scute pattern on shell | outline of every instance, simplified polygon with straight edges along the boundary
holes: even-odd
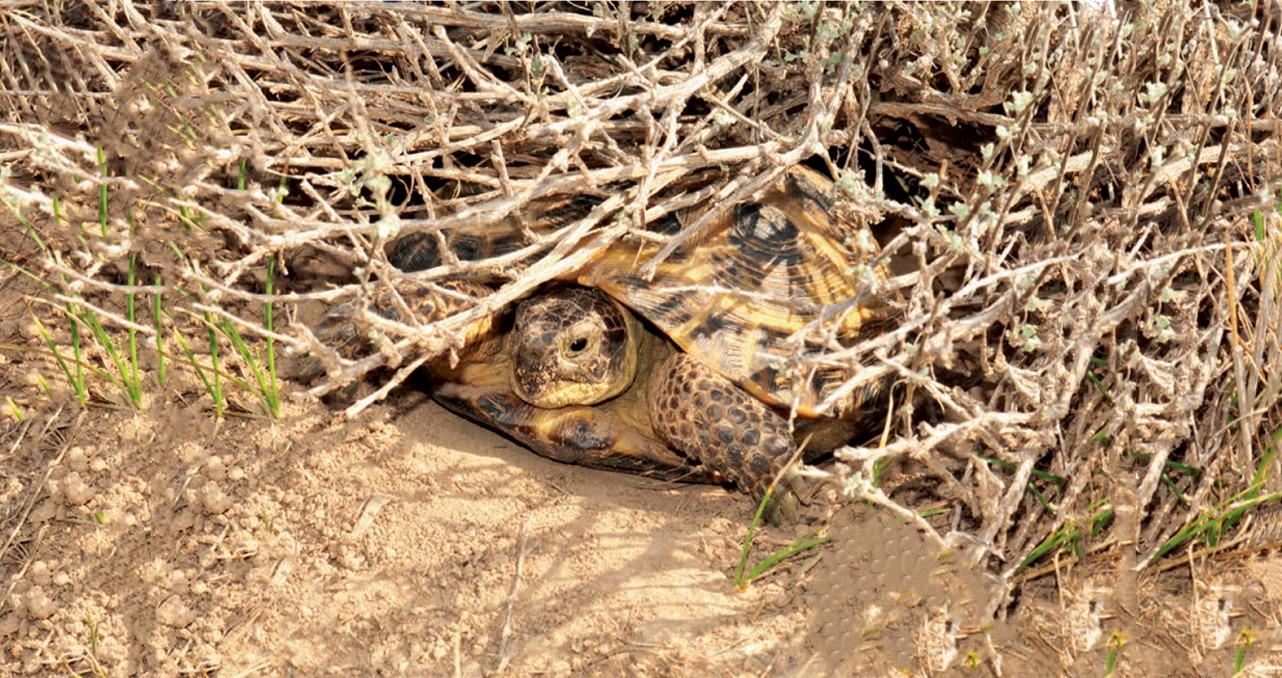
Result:
[[[863,223],[840,216],[833,181],[813,170],[799,165],[786,171],[759,199],[733,206],[695,234],[658,266],[652,279],[643,278],[642,269],[661,248],[654,242],[620,241],[570,277],[585,286],[601,289],[659,328],[689,355],[718,372],[769,405],[795,409],[801,416],[819,416],[818,406],[851,377],[849,369],[827,364],[799,374],[797,359],[818,356],[828,348],[791,338],[810,325],[821,324],[844,346],[881,328],[886,308],[870,294],[877,278],[885,276],[877,247]],[[510,278],[544,253],[558,231],[586,215],[600,200],[593,195],[567,195],[539,200],[526,215],[511,215],[497,223],[439,234],[415,233],[403,237],[389,250],[390,263],[410,273],[441,264],[441,242],[459,262],[481,262],[497,256],[509,258],[503,269],[475,268],[465,275],[472,283]],[[838,405],[838,412],[857,412],[876,399],[882,383],[856,391]],[[675,218],[650,225],[656,234],[674,235],[681,227]]]
[[[434,233],[416,232],[401,237],[388,250],[388,263],[405,272],[423,271],[454,259],[460,262],[475,262],[514,255],[533,244],[533,237],[553,242],[557,231],[569,226],[589,213],[601,201],[596,195],[555,195],[538,201],[530,215],[512,214],[496,224]],[[539,258],[544,253],[538,248],[532,248],[525,256],[516,258],[510,264],[512,271],[518,271]],[[468,279],[482,281],[504,275],[489,275],[487,271],[482,273],[470,272]],[[441,242],[447,246],[450,257],[442,257]]]
[[[639,270],[659,249],[657,245],[615,246],[580,275],[580,282],[604,290],[656,325],[689,354],[769,404],[796,408],[801,415],[815,415],[817,406],[850,376],[837,367],[816,369],[813,375],[795,375],[788,368],[789,358],[810,355],[820,348],[788,339],[816,321],[834,329],[843,343],[855,338],[877,318],[881,307],[869,298],[871,276],[885,276],[876,261],[878,253],[870,238],[858,236],[865,225],[848,222],[836,214],[833,182],[812,170],[799,166],[786,173],[759,201],[738,205],[708,225],[659,265],[652,280],[644,280]],[[848,409],[859,409],[876,394],[865,391],[854,393],[846,404]]]

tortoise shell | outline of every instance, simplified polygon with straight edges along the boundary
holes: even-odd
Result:
[[[848,344],[880,323],[885,308],[870,296],[878,278],[886,277],[876,242],[863,224],[838,216],[834,183],[814,170],[799,166],[788,171],[756,201],[739,204],[723,212],[657,264],[648,280],[644,268],[660,250],[661,244],[616,244],[579,274],[579,284],[600,288],[652,323],[686,352],[770,405],[793,409],[802,416],[817,416],[820,404],[851,376],[847,368],[831,365],[804,368],[801,361]],[[844,404],[846,409],[861,409],[875,394],[870,389],[854,391]],[[812,338],[825,335],[837,341],[825,347]],[[798,334],[810,326],[815,331]]]
[[[870,295],[878,279],[885,276],[876,242],[862,223],[839,215],[834,182],[815,171],[799,165],[787,171],[757,199],[730,207],[690,236],[657,265],[650,265],[663,245],[634,238],[620,240],[570,277],[581,285],[599,288],[657,327],[687,353],[770,405],[795,410],[801,416],[820,416],[819,406],[851,376],[850,367],[807,361],[877,329],[885,308]],[[517,253],[529,244],[529,236],[542,237],[586,215],[600,200],[590,196],[573,196],[540,201],[520,220],[513,216],[479,230],[462,229],[442,234],[442,240],[459,261],[477,261]],[[416,271],[440,263],[438,239],[425,233],[414,233],[393,244],[388,260],[405,271]],[[877,384],[852,393],[837,405],[840,411],[859,410],[876,395]],[[504,272],[487,280],[513,276],[539,256],[533,253],[509,264]],[[680,219],[670,218],[653,227],[660,235],[673,236],[681,229]]]

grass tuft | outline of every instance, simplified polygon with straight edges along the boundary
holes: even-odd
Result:
[[[772,484],[766,491],[750,524],[745,540],[735,578],[735,586],[741,590],[747,588],[753,581],[779,562],[831,540],[826,536],[817,536],[828,526],[826,524],[810,532],[770,555],[745,575],[745,571],[754,536],[766,508],[769,503],[774,488]]]
[[[1207,547],[1215,547],[1236,526],[1247,512],[1265,504],[1282,499],[1282,492],[1261,493],[1268,475],[1268,469],[1277,455],[1282,437],[1282,429],[1278,429],[1272,436],[1272,442],[1261,456],[1252,482],[1247,489],[1219,503],[1212,509],[1205,512],[1166,541],[1149,560],[1150,564],[1194,539],[1200,539]]]
[[[28,301],[27,309],[55,360],[68,382],[76,396],[79,406],[84,410],[87,406],[87,392],[81,357],[78,326],[73,320],[70,324],[71,336],[71,343],[73,354],[71,361],[75,368],[74,373],[64,358],[57,344],[39,317],[32,308]]]

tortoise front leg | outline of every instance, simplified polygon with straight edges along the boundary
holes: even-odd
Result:
[[[528,404],[505,386],[490,384],[473,385],[455,382],[444,382],[434,387],[432,395],[438,403],[457,414],[495,430],[549,459],[604,470],[623,472],[672,481],[711,483],[725,482],[722,477],[706,467],[694,465],[659,441],[651,439],[625,424],[610,412],[591,406],[571,406],[554,409],[543,409]]]
[[[724,475],[759,501],[776,476],[782,476],[765,509],[765,517],[773,524],[796,519],[796,497],[804,491],[804,484],[795,465],[787,466],[798,450],[786,420],[761,402],[711,368],[681,352],[669,357],[651,379],[647,389],[652,428],[672,446]]]

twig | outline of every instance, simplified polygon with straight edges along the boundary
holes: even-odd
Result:
[[[505,615],[498,654],[500,661],[495,673],[501,674],[506,667],[511,658],[507,652],[507,648],[512,632],[511,624],[517,596],[522,583],[524,559],[533,547],[529,542],[532,532],[534,514],[532,511],[527,518],[523,531],[519,547],[514,580],[507,599]]]

